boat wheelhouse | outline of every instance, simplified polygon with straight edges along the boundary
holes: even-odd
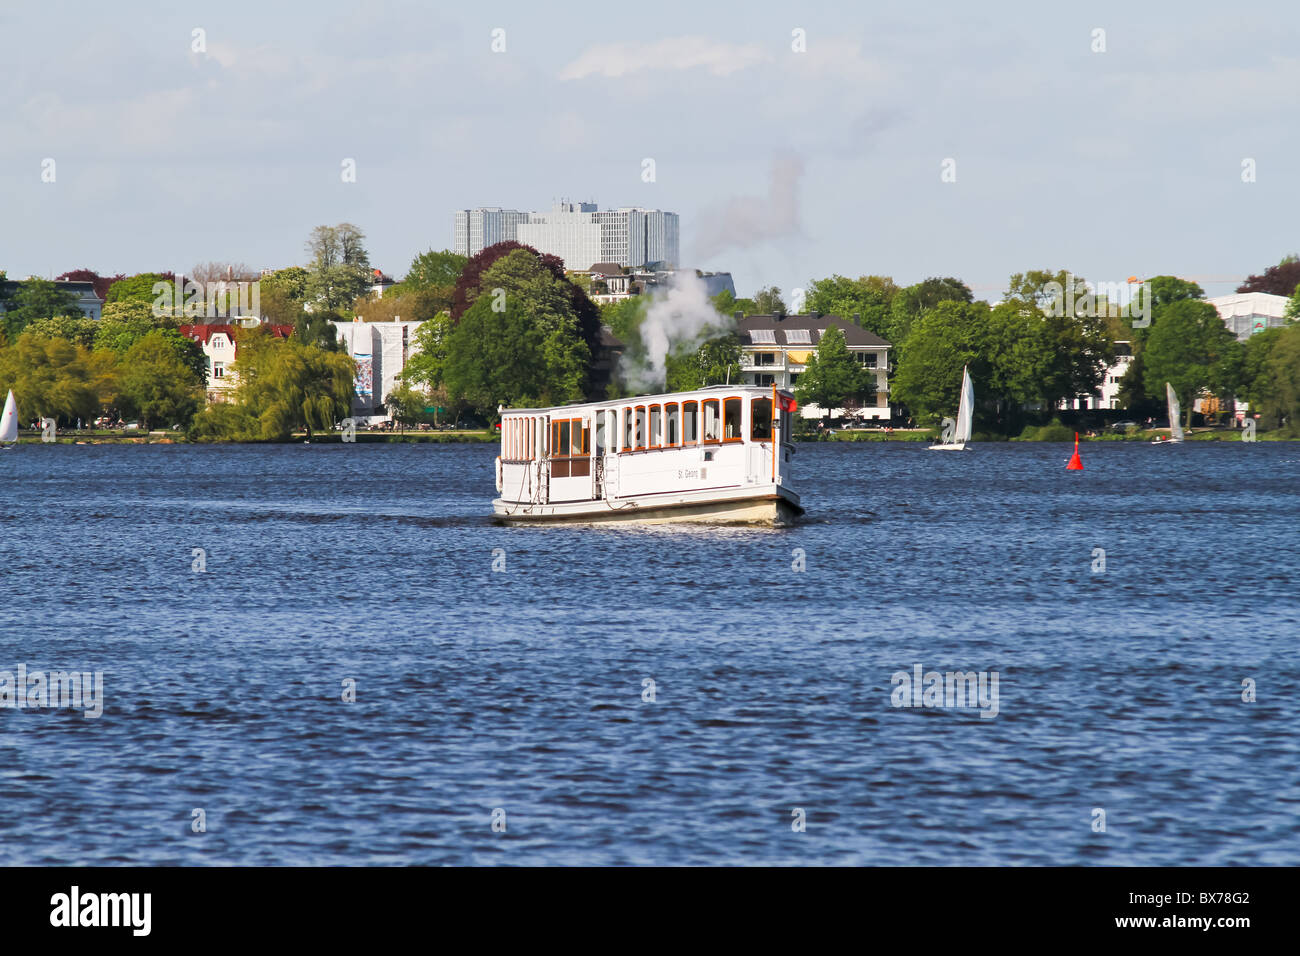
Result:
[[[496,461],[496,487],[501,496],[492,502],[496,519],[508,523],[619,523],[713,522],[785,525],[804,512],[788,481],[793,448],[791,418],[796,405],[792,396],[773,387],[729,386],[540,409],[501,409],[501,454]]]

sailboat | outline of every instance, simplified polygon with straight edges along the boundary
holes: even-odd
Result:
[[[2,413],[0,413],[0,449],[6,448],[17,441],[18,429],[16,404],[12,390],[9,390]]]
[[[1184,433],[1180,423],[1180,404],[1171,384],[1166,382],[1168,412],[1170,424],[1170,438],[1158,438],[1150,443],[1157,445],[1179,443],[1184,440]]]
[[[964,367],[959,408],[955,426],[951,435],[945,437],[938,443],[929,446],[929,450],[965,450],[972,434],[974,395],[973,385],[969,374],[968,367]]]

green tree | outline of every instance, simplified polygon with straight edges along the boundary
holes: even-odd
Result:
[[[462,400],[493,420],[499,406],[551,406],[582,400],[582,385],[590,360],[590,352],[576,329],[576,321],[559,316],[539,317],[520,295],[506,295],[501,301],[491,294],[479,296],[446,337],[442,377],[451,400]]]
[[[138,342],[156,332],[167,341],[177,360],[202,379],[206,372],[207,360],[200,345],[179,332],[172,317],[155,315],[149,304],[137,299],[128,299],[105,305],[101,319],[95,323],[93,344],[96,351],[108,349],[124,355]]]
[[[1271,328],[1249,337],[1244,344],[1243,352],[1241,396],[1249,402],[1252,411],[1261,414],[1261,424],[1275,428],[1287,422],[1291,435],[1300,434],[1300,324],[1291,324],[1281,328]]]
[[[444,311],[419,326],[411,340],[411,352],[402,373],[402,380],[410,385],[430,392],[443,384],[444,370],[447,359],[447,343],[454,326],[449,313]]]
[[[738,299],[733,293],[728,290],[724,289],[712,298],[713,305],[716,311],[723,315],[734,315],[737,311],[747,315],[761,314],[753,299],[745,298]]]
[[[33,321],[27,325],[25,331],[47,338],[61,338],[85,347],[91,347],[98,327],[97,321],[84,316],[78,312],[78,316],[62,315]]]
[[[780,288],[773,286],[759,289],[753,296],[754,311],[759,314],[785,314],[787,307],[781,296]]]
[[[311,260],[305,281],[305,297],[314,310],[340,312],[348,307],[372,284],[373,276],[364,243],[364,235],[358,227],[349,223],[342,223],[336,226],[317,226],[305,244]]]
[[[1187,416],[1187,427],[1190,428],[1193,401],[1202,390],[1208,388],[1223,394],[1230,394],[1237,387],[1241,366],[1241,345],[1227,328],[1212,305],[1195,299],[1185,298],[1173,302],[1160,311],[1158,321],[1154,320],[1143,351],[1145,391],[1150,395],[1163,393],[1166,381],[1171,384]]]
[[[1300,285],[1297,286],[1290,298],[1284,313],[1285,318],[1290,322],[1300,320]]]
[[[1014,390],[1013,397],[1022,401],[1037,391],[1036,356],[1042,316],[1032,308],[1018,302],[1001,308],[995,325],[986,302],[963,303],[949,300],[941,302],[917,317],[906,340],[899,346],[896,367],[891,384],[891,394],[895,403],[906,407],[918,423],[934,424],[945,416],[954,416],[958,407],[963,367],[969,367],[978,397],[984,398],[990,377],[990,354],[995,347],[1005,355],[1003,378]]]
[[[847,347],[843,333],[838,327],[832,324],[822,336],[815,352],[809,356],[804,372],[800,376],[794,392],[798,401],[806,405],[815,405],[823,409],[823,419],[828,421],[835,408],[843,406],[846,401],[860,399],[874,391],[875,375],[867,373]]]
[[[396,290],[400,294],[420,292],[433,313],[450,310],[453,301],[456,284],[467,262],[468,257],[445,250],[441,251],[430,250],[415,257],[403,281],[386,292],[385,299]]]
[[[581,400],[586,391],[592,351],[583,337],[574,303],[574,286],[554,273],[534,252],[516,248],[491,263],[479,276],[480,292],[469,310],[478,312],[467,328],[468,311],[445,339],[443,375],[452,399],[463,399],[488,416],[495,416],[497,404],[513,404],[525,399],[550,405]],[[501,362],[500,382],[492,383],[492,364],[484,364],[484,356],[473,356],[474,335],[485,335],[482,345]],[[529,328],[517,346],[493,339],[504,327],[514,328],[523,320]]]
[[[17,289],[11,294],[6,311],[0,318],[7,338],[11,341],[17,338],[29,323],[56,317],[83,317],[74,295],[58,287],[53,281],[37,278],[31,278],[18,284]]]
[[[884,338],[894,344],[901,344],[910,331],[912,323],[925,311],[933,308],[941,302],[948,301],[967,303],[973,301],[973,292],[961,280],[950,277],[930,277],[921,282],[899,290],[894,294],[890,307],[890,313]],[[878,303],[868,305],[868,313],[872,312]],[[880,321],[873,316],[872,321]],[[854,311],[863,311],[861,307]]]
[[[275,271],[259,280],[259,296],[261,313],[274,324],[297,325],[304,313],[304,304],[306,299],[308,273],[306,269],[295,266]]]
[[[90,420],[97,416],[101,406],[101,395],[112,391],[114,370],[111,358],[99,359],[85,348],[61,338],[49,338],[24,332],[10,345],[0,348],[0,395],[13,389],[22,418],[51,417],[62,423],[72,423],[77,419]]]
[[[733,331],[707,339],[694,348],[686,346],[670,352],[665,358],[666,376],[667,391],[689,391],[717,384],[738,383],[743,381],[740,361],[741,347],[739,338]]]
[[[203,376],[183,360],[184,350],[179,347],[175,333],[168,330],[154,330],[141,337],[126,351],[121,367],[118,396],[123,406],[139,418],[143,427],[148,428],[152,425],[188,422],[200,405],[204,381]]]
[[[893,300],[900,290],[891,278],[879,276],[864,276],[854,279],[838,275],[810,281],[806,299],[806,309],[826,315],[835,315],[849,321],[855,321],[862,327],[883,338],[890,334],[890,317]]]
[[[335,422],[346,416],[352,399],[356,367],[351,357],[301,342],[295,338],[284,340],[273,338],[262,329],[249,329],[239,332],[237,357],[232,370],[238,379],[234,398],[257,422],[257,436],[265,440],[286,440],[296,428],[304,428],[310,440],[313,430],[331,429]]]
[[[159,296],[154,290],[155,285],[175,283],[174,273],[166,273],[142,273],[116,281],[109,288],[105,296],[105,304],[133,301],[141,302],[152,305]]]

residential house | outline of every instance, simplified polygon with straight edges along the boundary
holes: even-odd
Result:
[[[207,360],[206,381],[206,396],[208,402],[229,401],[237,382],[232,370],[237,348],[236,333],[242,327],[230,324],[186,324],[178,327],[181,334],[199,343]],[[261,326],[273,336],[282,339],[289,337],[293,331],[293,325],[279,325],[266,323]]]
[[[737,313],[737,330],[742,346],[741,367],[746,385],[774,385],[783,389],[793,389],[828,328],[835,327],[843,333],[848,350],[864,368],[875,372],[876,390],[854,414],[872,420],[888,421],[891,417],[888,382],[890,343],[857,325],[857,314],[851,322],[839,317],[813,313],[798,315],[745,315]],[[800,405],[804,418],[821,418],[828,413],[815,405]],[[830,417],[845,417],[846,409],[830,409]]]
[[[96,294],[93,281],[53,280],[54,287],[75,296],[78,309],[88,318],[96,320],[102,317],[103,300]],[[18,291],[21,281],[9,280],[0,284],[0,315],[6,311],[4,303]]]

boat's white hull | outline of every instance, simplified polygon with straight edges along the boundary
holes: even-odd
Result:
[[[1156,445],[1169,445],[1182,443],[1183,439],[1166,439],[1164,440],[1154,440],[1149,444]]]
[[[958,443],[936,444],[929,446],[929,450],[951,450],[958,451],[967,450],[966,442],[956,442]]]
[[[803,512],[796,494],[780,486],[759,490],[751,488],[710,490],[642,496],[636,499],[592,500],[539,504],[519,503],[496,499],[493,503],[495,521],[507,524],[540,524],[551,523],[619,525],[681,523],[734,524],[782,527],[793,523]]]

